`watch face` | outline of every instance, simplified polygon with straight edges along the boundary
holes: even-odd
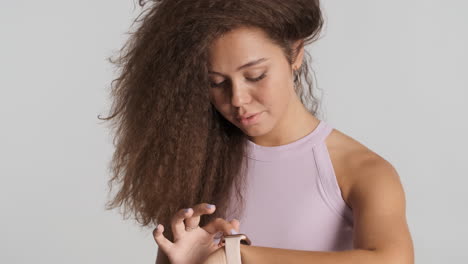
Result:
[[[246,235],[242,234],[243,237],[241,241],[241,244],[247,245],[251,245],[251,241]]]
[[[245,240],[241,240],[240,243],[246,245],[251,245],[251,243],[249,241]]]
[[[228,238],[231,237],[239,237],[240,239],[240,243],[246,245],[251,245],[251,241],[250,240],[247,236],[248,235],[242,234],[237,234],[235,235],[229,235],[223,236],[221,240],[223,244],[224,242],[225,244],[225,238],[228,237]]]

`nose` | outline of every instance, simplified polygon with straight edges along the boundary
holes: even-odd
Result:
[[[249,94],[248,86],[244,84],[237,82],[238,83],[232,82],[231,81],[232,86],[231,99],[231,104],[236,107],[240,107],[245,104],[249,102],[251,98]]]

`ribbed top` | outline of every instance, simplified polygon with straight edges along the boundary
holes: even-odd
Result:
[[[247,184],[244,195],[246,203],[244,211],[237,216],[234,209],[239,206],[231,199],[229,219],[234,218],[241,219],[240,232],[248,235],[254,246],[259,246],[300,250],[323,251],[336,251],[352,249],[353,245],[353,216],[351,208],[343,200],[326,144],[325,140],[333,128],[321,120],[314,130],[305,136],[291,143],[279,146],[267,147],[258,145],[249,140],[245,158],[250,160],[246,177]]]
[[[259,145],[250,140],[247,140],[248,148],[246,155],[250,158],[261,161],[277,161],[282,159],[300,156],[308,152],[310,152],[312,147],[316,145],[316,143],[322,141],[324,136],[323,133],[326,128],[326,125],[324,121],[320,120],[320,121],[316,128],[311,132],[305,136],[293,142],[284,145],[278,146],[271,146],[271,147]]]

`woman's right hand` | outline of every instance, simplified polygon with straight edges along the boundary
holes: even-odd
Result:
[[[186,211],[182,209],[175,214],[171,222],[171,226],[174,239],[174,243],[163,236],[164,226],[160,224],[153,232],[155,240],[159,247],[165,254],[168,258],[171,264],[196,264],[203,263],[208,257],[212,253],[222,246],[221,243],[216,244],[213,239],[217,233],[221,232],[225,235],[231,235],[239,232],[240,224],[238,220],[234,219],[230,222],[221,218],[217,218],[203,227],[199,227],[200,216],[204,214],[212,214],[215,210],[215,205],[210,208],[208,203],[200,203],[191,208]],[[191,230],[189,227],[195,227]]]

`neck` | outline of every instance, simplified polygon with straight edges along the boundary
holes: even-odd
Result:
[[[289,108],[271,131],[264,135],[249,139],[255,143],[255,144],[263,146],[278,146],[291,143],[311,133],[317,126],[320,121],[308,111],[297,96],[294,96],[295,99],[290,102]]]

